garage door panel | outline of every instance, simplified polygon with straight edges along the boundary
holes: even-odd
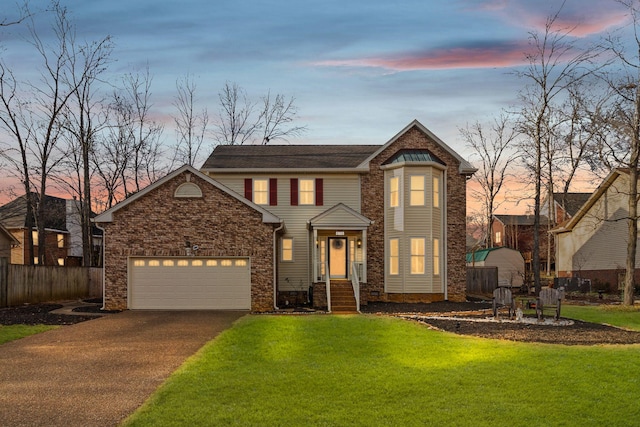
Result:
[[[132,258],[129,262],[129,307],[133,309],[251,309],[251,276],[249,259],[209,258]]]

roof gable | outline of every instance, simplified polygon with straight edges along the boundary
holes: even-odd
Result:
[[[67,230],[66,223],[66,199],[48,195],[41,198],[44,205],[44,228],[65,231]],[[23,195],[0,207],[0,223],[6,228],[25,228],[27,217],[27,206],[26,195]],[[34,203],[34,210],[38,208],[36,206],[40,201],[40,196],[36,193],[32,193],[32,199]],[[36,222],[33,220],[34,226]]]
[[[359,229],[370,225],[374,222],[342,203],[340,203],[312,218],[308,222],[312,228],[321,228],[325,227],[332,228],[342,228],[346,229],[351,228],[355,228]]]
[[[381,153],[403,136],[407,132],[414,127],[426,135],[456,159],[459,163],[459,173],[465,175],[471,175],[477,171],[477,168],[473,167],[469,162],[464,159],[455,151],[434,134],[417,120],[413,120],[413,121],[370,156],[359,166],[368,169],[369,163]]]
[[[591,197],[592,193],[566,193],[566,195],[563,193],[553,193],[553,198],[556,203],[561,207],[563,206],[563,198],[564,200],[564,209],[570,216],[574,216],[580,208]]]
[[[11,245],[19,245],[19,241],[7,230],[0,224],[0,235],[4,235],[7,241],[8,240],[9,241]]]
[[[231,196],[257,211],[262,213],[264,223],[282,223],[281,219],[260,206],[253,203],[212,178],[198,171],[190,165],[185,165],[180,168],[172,172],[121,202],[104,212],[96,216],[92,221],[99,223],[112,222],[114,213],[137,200],[150,192],[184,172],[189,172],[204,180],[215,187]]]

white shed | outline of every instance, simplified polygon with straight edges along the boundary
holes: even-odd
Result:
[[[504,247],[496,247],[494,248],[484,249],[478,250],[472,253],[467,253],[466,258],[467,267],[498,267],[498,286],[522,287],[524,281],[525,263],[522,254],[516,250]]]

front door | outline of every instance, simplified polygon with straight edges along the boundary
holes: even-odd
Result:
[[[347,267],[348,263],[347,237],[329,237],[328,241],[329,251],[329,273],[331,279],[346,279],[348,271]]]

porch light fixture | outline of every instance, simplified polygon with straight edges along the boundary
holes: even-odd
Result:
[[[362,239],[358,238],[356,243],[358,248],[361,248],[362,246]]]

